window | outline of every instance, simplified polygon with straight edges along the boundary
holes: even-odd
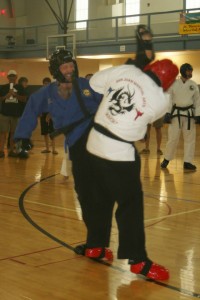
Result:
[[[140,12],[140,0],[126,0],[125,3],[125,13],[126,15],[130,15],[139,14]],[[126,17],[126,24],[134,24],[134,23],[138,24],[140,20],[140,17],[138,16],[134,17]]]
[[[88,0],[76,0],[76,21],[87,20],[88,18]],[[87,23],[85,22],[80,22],[76,23],[76,28],[79,29],[85,29],[87,25]]]
[[[191,0],[193,1],[189,0],[186,0],[186,9],[200,8],[200,0]],[[195,12],[200,11],[200,10],[194,10],[190,12]]]

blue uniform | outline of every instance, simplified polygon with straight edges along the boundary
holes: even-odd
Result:
[[[58,90],[57,83],[52,83],[43,88],[31,95],[24,112],[20,119],[14,135],[14,139],[29,139],[33,131],[37,125],[37,118],[44,112],[49,112],[51,115],[55,129],[58,129],[69,125],[85,117],[78,102],[74,87],[71,96],[65,100],[58,95]],[[85,121],[80,124],[67,135],[66,139],[66,143],[68,147],[71,161],[72,161],[72,171],[74,179],[75,187],[81,207],[83,219],[87,228],[89,227],[91,222],[90,217],[90,208],[93,202],[93,194],[89,191],[92,185],[93,178],[88,163],[88,153],[86,150],[86,145],[89,131],[92,125],[93,117],[88,117]],[[79,78],[77,79],[81,94],[82,99],[88,112],[94,115],[103,96],[93,91],[90,86],[88,80],[84,78]]]
[[[52,118],[55,129],[61,128],[65,126],[69,125],[79,120],[84,117],[84,115],[78,102],[74,88],[70,97],[66,100],[60,97],[58,93],[57,83],[54,82],[33,93],[30,97],[23,115],[20,119],[14,135],[14,139],[26,139],[31,137],[32,132],[37,125],[37,120],[38,116],[45,112],[49,112]],[[90,86],[88,81],[84,78],[78,78],[77,80],[80,88],[82,99],[87,109],[91,114],[95,113],[98,107],[102,97],[101,95],[93,91]],[[66,139],[66,142],[69,148],[82,136],[89,126],[91,122],[91,118],[89,118],[75,128],[71,133],[69,133]]]

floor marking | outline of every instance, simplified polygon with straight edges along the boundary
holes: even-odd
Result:
[[[43,252],[54,250],[62,247],[60,246],[55,246],[57,247],[53,247],[40,250],[30,252],[22,254],[16,255],[16,256],[1,258],[0,261],[9,260],[20,257],[21,257],[37,254]]]
[[[181,212],[173,214],[157,217],[155,218],[145,219],[144,222],[152,221],[156,221],[165,218],[165,219],[168,218],[175,217],[181,215],[193,213],[200,211],[200,207],[199,209],[196,209],[188,211]],[[39,205],[54,208],[62,210],[70,211],[75,212],[78,210],[81,211],[81,208],[73,209],[66,208],[43,203],[42,202],[38,202],[27,200],[26,199],[26,203],[36,204]],[[0,196],[1,197],[7,198],[9,199],[18,200],[18,198],[14,197],[7,196],[1,195]]]
[[[159,226],[155,225],[154,227],[157,229],[159,229],[167,231],[171,231],[171,229],[166,227]]]
[[[78,207],[77,209],[71,209],[58,206],[48,204],[40,202],[33,201],[27,200],[26,199],[26,203],[36,204],[39,205],[49,207],[58,209],[63,210],[77,212],[75,211],[80,210],[82,209]],[[0,196],[1,197],[14,200],[18,200],[18,198],[14,197],[7,196],[1,195]]]
[[[145,222],[150,221],[158,220],[161,219],[165,218],[165,219],[178,216],[181,215],[192,213],[200,211],[200,207],[199,209],[190,210],[190,211],[181,212],[169,215],[158,217],[156,218],[146,219]]]
[[[37,223],[33,221],[26,211],[24,207],[24,200],[26,195],[29,190],[37,184],[54,176],[56,175],[52,175],[50,176],[42,179],[38,182],[32,184],[22,192],[19,198],[19,208],[22,214],[29,223],[39,231],[51,239],[63,246],[74,252],[74,248],[68,244],[61,240],[56,237],[42,228]],[[200,298],[200,294],[195,292],[194,292],[174,286],[170,285],[166,283],[151,280],[144,278],[144,280],[149,281],[157,285],[159,285],[169,289],[174,290],[185,295],[189,295],[196,298]],[[117,266],[109,264],[110,263],[97,259],[90,259],[96,262],[110,267],[121,272],[127,272],[127,270],[125,270]],[[188,213],[196,211],[200,210],[200,209],[196,210],[193,210],[188,212]],[[179,214],[184,214],[185,213],[181,213]],[[178,214],[174,214],[177,215],[179,215]]]
[[[39,204],[39,205],[49,207],[63,210],[76,212],[77,210],[81,210],[81,208],[77,208],[75,211],[75,209],[71,209],[58,206],[51,205],[49,204],[44,204],[46,203],[32,201],[26,200],[26,203]]]
[[[0,198],[1,197],[14,200],[18,200],[18,198],[9,196],[3,195],[0,194]]]

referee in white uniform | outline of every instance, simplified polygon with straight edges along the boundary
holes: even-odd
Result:
[[[194,156],[195,149],[196,135],[196,123],[200,123],[200,98],[198,85],[192,80],[191,81],[193,69],[191,65],[185,62],[180,68],[181,77],[175,81],[168,91],[170,95],[170,104],[168,112],[165,117],[165,122],[169,123],[168,132],[168,139],[165,150],[164,155],[164,159],[161,164],[161,168],[166,168],[169,162],[174,158],[179,140],[181,132],[183,133],[184,143],[184,159],[183,168],[186,169],[196,171],[196,166],[192,164]]]

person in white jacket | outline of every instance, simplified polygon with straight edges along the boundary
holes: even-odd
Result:
[[[168,92],[170,96],[170,101],[169,105],[168,112],[165,116],[165,122],[169,123],[168,130],[168,139],[165,150],[164,155],[164,159],[161,164],[161,168],[166,168],[171,160],[175,157],[176,151],[180,136],[181,132],[183,133],[184,143],[184,159],[183,168],[187,170],[196,171],[196,166],[192,163],[194,158],[196,137],[196,123],[200,123],[200,98],[198,85],[192,80],[191,81],[192,76],[193,68],[190,64],[186,63],[180,67],[181,78],[175,81],[173,85],[169,88]]]
[[[166,113],[169,102],[163,91],[169,88],[175,79],[178,73],[178,68],[168,58],[148,65],[144,68],[144,72],[133,64],[127,64],[107,69],[96,73],[90,80],[90,84],[93,90],[104,95],[94,119],[94,126],[89,135],[87,145],[87,149],[89,153],[89,164],[92,171],[93,182],[92,186],[93,200],[89,207],[91,224],[88,229],[86,256],[91,257],[93,253],[95,258],[99,247],[109,247],[110,235],[112,223],[112,215],[115,202],[118,206],[115,214],[119,232],[119,236],[118,259],[127,259],[131,267],[131,272],[138,274],[142,274],[149,278],[157,280],[165,280],[169,278],[169,272],[166,268],[151,261],[148,257],[145,246],[144,220],[143,209],[143,193],[140,178],[140,158],[133,142],[143,139],[147,129],[147,125],[155,121]]]

